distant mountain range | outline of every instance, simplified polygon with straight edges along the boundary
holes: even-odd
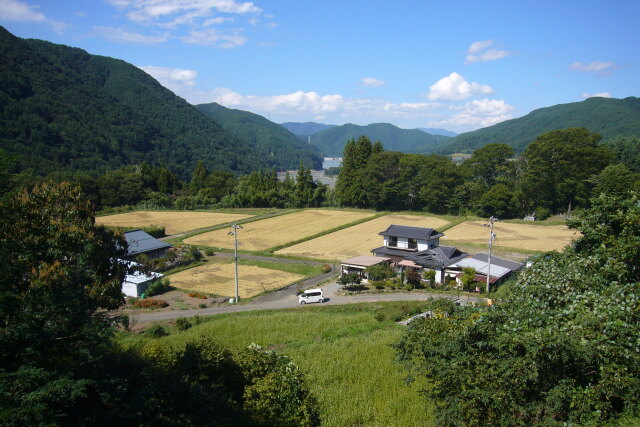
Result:
[[[125,165],[147,163],[167,166],[186,180],[201,159],[210,170],[219,169],[246,173],[262,167],[286,168],[298,163],[299,159],[318,161],[317,152],[294,141],[291,134],[278,136],[275,124],[262,123],[267,131],[255,126],[255,136],[249,137],[238,130],[230,132],[164,87],[142,70],[121,60],[89,54],[83,50],[38,40],[17,38],[0,27],[0,124],[0,147],[16,158],[18,172],[30,170],[37,174],[80,171],[100,173]],[[228,114],[230,122],[224,126],[233,129],[235,116]],[[255,124],[260,121],[254,118],[246,121]],[[271,141],[277,148],[269,145],[265,140]]]
[[[305,137],[336,126],[336,125],[316,123],[314,122],[287,122],[280,125],[285,128],[295,135],[301,137]]]
[[[283,127],[266,119],[262,116],[250,112],[227,108],[216,103],[195,105],[195,107],[204,114],[218,123],[225,129],[241,140],[252,144],[266,152],[272,157],[278,159],[278,164],[287,169],[296,169],[302,159],[306,166],[312,169],[321,169],[323,160],[317,148],[303,141]]]
[[[510,145],[518,152],[522,152],[538,135],[554,130],[578,127],[584,127],[591,131],[602,135],[604,140],[622,136],[640,136],[640,98],[632,97],[620,99],[595,97],[579,102],[564,104],[538,109],[522,117],[502,122],[492,126],[474,131],[460,134],[441,146],[439,152],[445,154],[459,152],[471,152],[485,145],[496,142]]]
[[[439,135],[451,137],[454,137],[458,135],[456,132],[450,131],[444,129],[434,128],[417,128],[417,129],[432,135]]]
[[[352,138],[356,139],[363,135],[368,137],[373,142],[380,140],[387,151],[399,151],[409,153],[427,153],[439,150],[439,146],[451,138],[440,135],[432,135],[416,129],[402,129],[387,123],[377,123],[364,126],[347,124],[330,128],[311,135],[311,144],[318,148],[325,156],[334,157],[342,156],[346,142]]]

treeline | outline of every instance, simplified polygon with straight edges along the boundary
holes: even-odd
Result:
[[[573,209],[587,207],[592,194],[602,192],[618,194],[638,187],[639,179],[637,165],[639,147],[635,138],[615,142],[611,147],[600,144],[600,136],[581,128],[548,132],[537,137],[517,159],[511,146],[503,144],[490,144],[477,150],[472,157],[460,165],[443,156],[408,154],[384,151],[381,143],[372,144],[365,136],[346,144],[342,165],[335,192],[335,202],[341,206],[387,210],[424,210],[435,213],[493,215],[503,218],[517,217],[532,213],[543,219],[553,213],[569,212]]]

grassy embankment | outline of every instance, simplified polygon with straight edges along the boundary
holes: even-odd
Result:
[[[248,312],[220,315],[204,318],[204,322],[180,333],[174,327],[171,335],[160,340],[168,346],[182,346],[203,336],[213,337],[222,345],[231,349],[240,349],[254,343],[290,356],[306,374],[310,388],[319,401],[323,426],[368,425],[386,425],[401,426],[434,425],[430,406],[419,394],[420,384],[406,382],[402,366],[395,362],[395,352],[391,345],[397,341],[405,328],[394,323],[394,319],[427,309],[427,302],[412,301],[338,306],[312,306],[289,310]],[[138,335],[124,335],[121,340],[122,345],[141,345],[153,339]]]

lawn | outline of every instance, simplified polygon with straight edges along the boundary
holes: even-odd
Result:
[[[318,233],[373,216],[373,213],[345,211],[321,210],[310,209],[244,224],[239,233],[239,249],[250,251],[261,251],[312,236]],[[229,230],[223,229],[204,233],[185,239],[184,243],[196,245],[202,245],[223,248],[234,248],[234,237],[228,234]]]
[[[544,251],[561,250],[577,237],[577,232],[563,225],[533,225],[501,222],[494,224],[494,231],[497,235],[496,246],[534,251]],[[475,244],[486,244],[489,236],[489,228],[483,227],[484,221],[466,221],[447,230],[445,234],[450,241],[446,244],[454,244],[458,242],[465,242]]]
[[[96,218],[96,224],[109,226],[132,227],[144,227],[152,225],[163,226],[167,235],[171,235],[206,227],[237,221],[251,217],[251,215],[228,213],[200,212],[190,211],[137,211],[127,213],[105,216]]]
[[[429,405],[418,391],[425,385],[405,382],[406,372],[395,360],[395,351],[390,345],[398,341],[405,327],[396,325],[392,319],[402,313],[407,317],[412,310],[426,309],[424,301],[329,306],[307,307],[287,310],[247,312],[221,315],[205,318],[206,322],[193,327],[186,332],[176,333],[161,339],[164,345],[181,346],[202,336],[212,336],[223,346],[233,349],[240,349],[254,343],[290,356],[306,375],[311,390],[318,400],[323,426],[355,426],[360,425],[391,426],[416,426],[435,425]],[[128,336],[122,340],[126,346],[153,339],[140,336]]]
[[[200,292],[224,296],[235,296],[235,268],[232,260],[214,260],[204,265],[170,275],[171,285],[180,289]],[[239,264],[239,297],[244,298],[249,298],[265,292],[283,287],[301,280],[306,277],[305,271],[300,268],[300,272],[282,271],[286,268],[278,269],[274,262],[266,268],[262,266]],[[296,267],[289,267],[290,270]]]
[[[276,251],[276,254],[288,255],[331,260],[341,260],[359,255],[369,255],[372,248],[383,246],[383,237],[378,234],[392,224],[432,228],[436,229],[450,223],[445,220],[427,216],[395,214],[387,215],[304,242]]]

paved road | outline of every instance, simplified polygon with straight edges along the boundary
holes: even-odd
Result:
[[[139,324],[144,323],[169,320],[178,318],[210,315],[259,310],[271,310],[293,308],[305,309],[298,304],[297,285],[293,285],[259,297],[246,304],[233,305],[192,310],[137,313],[130,313],[131,321]],[[407,293],[385,294],[371,294],[347,296],[337,295],[339,285],[334,281],[322,286],[327,301],[323,304],[334,305],[349,304],[367,302],[425,300],[432,298],[445,298],[456,300],[457,296],[434,293]],[[331,278],[335,273],[331,272],[307,280],[300,284],[302,288],[306,289]],[[480,302],[483,298],[469,297],[461,297],[463,303],[468,302]]]

